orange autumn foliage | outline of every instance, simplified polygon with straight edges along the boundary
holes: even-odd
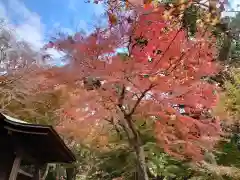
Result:
[[[95,122],[102,123],[106,120],[113,119],[116,124],[123,125],[125,119],[132,127],[136,120],[134,117],[151,118],[155,118],[156,125],[154,131],[159,144],[169,153],[181,158],[189,158],[195,160],[201,160],[205,150],[212,149],[219,138],[220,132],[220,128],[219,121],[213,117],[207,115],[208,111],[216,104],[218,97],[216,92],[217,88],[214,84],[210,84],[201,78],[218,72],[219,68],[215,61],[216,47],[214,46],[215,40],[207,30],[199,28],[194,39],[188,39],[185,31],[180,26],[174,26],[164,19],[163,15],[164,7],[160,8],[147,9],[148,14],[140,14],[136,24],[129,24],[125,23],[113,28],[100,31],[98,29],[88,37],[75,39],[71,42],[67,39],[60,39],[55,43],[55,47],[71,55],[69,64],[54,70],[47,83],[49,88],[57,84],[65,84],[72,88],[69,92],[69,99],[62,107],[67,116],[72,118],[71,126],[67,120],[62,122],[62,128],[66,127],[76,129],[72,132],[82,131],[87,125]],[[83,82],[86,77],[92,77],[95,81],[99,80],[100,86],[94,86],[91,90],[87,89]],[[123,46],[126,39],[128,39],[127,49],[129,54],[123,59],[121,56],[114,53],[116,49]],[[184,105],[185,114],[180,113],[179,109],[174,108],[177,105]],[[82,137],[86,136],[83,132]],[[140,10],[143,12],[147,10]]]

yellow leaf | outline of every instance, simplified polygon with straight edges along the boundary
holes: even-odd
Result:
[[[178,3],[179,4],[183,4],[187,2],[187,0],[179,0]]]
[[[171,121],[175,121],[177,118],[177,116],[175,115],[170,115],[170,119]]]
[[[108,12],[108,14],[109,22],[113,25],[115,25],[117,22],[117,17],[113,14]]]
[[[144,5],[148,5],[152,3],[152,0],[144,0]]]
[[[182,11],[186,9],[188,7],[184,4],[183,4],[179,6],[179,10]]]
[[[171,15],[171,11],[166,11],[165,9],[163,16],[163,17],[165,20],[169,20]]]
[[[149,76],[149,80],[152,82],[156,81],[158,79],[157,76],[151,76],[150,78]]]
[[[209,7],[213,10],[215,10],[217,7],[218,0],[209,0]]]
[[[211,25],[212,25],[214,26],[220,22],[219,18],[216,18],[212,20]]]
[[[130,5],[128,0],[126,0],[125,3],[126,9],[129,9],[129,5]]]

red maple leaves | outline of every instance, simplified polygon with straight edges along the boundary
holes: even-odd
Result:
[[[160,9],[140,15],[137,22],[131,25],[132,27],[125,33],[129,40],[128,48],[128,54],[124,59],[119,55],[114,54],[115,49],[121,47],[126,38],[120,35],[120,26],[106,30],[101,31],[98,30],[90,36],[85,38],[75,39],[73,43],[65,39],[57,42],[59,49],[64,50],[72,56],[68,65],[60,68],[65,74],[64,76],[69,77],[69,81],[78,80],[73,87],[75,93],[63,107],[67,109],[71,113],[71,117],[76,120],[80,119],[91,120],[102,120],[112,118],[116,118],[119,124],[126,115],[134,117],[156,118],[156,123],[155,132],[159,143],[164,147],[166,151],[180,157],[187,157],[198,160],[202,157],[203,153],[206,148],[212,148],[219,136],[220,129],[219,122],[208,114],[211,107],[217,102],[216,86],[209,84],[203,80],[203,77],[214,74],[218,71],[218,67],[215,61],[215,54],[216,50],[213,44],[215,40],[207,30],[198,30],[194,39],[189,39],[185,30],[178,26],[174,26],[163,18],[163,8],[158,8]],[[101,86],[90,91],[85,90],[83,85],[78,83],[82,78],[90,77],[97,78],[101,80]],[[184,106],[184,114],[174,107],[180,105]]]

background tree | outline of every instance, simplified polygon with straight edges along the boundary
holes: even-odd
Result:
[[[45,123],[49,124],[53,123],[53,120],[56,115],[55,111],[61,107],[59,105],[61,100],[60,96],[62,95],[61,92],[54,91],[46,93],[41,93],[41,91],[37,85],[36,80],[43,81],[43,78],[37,74],[47,67],[47,65],[44,58],[46,57],[44,52],[38,52],[33,49],[30,45],[23,41],[17,39],[14,29],[10,29],[10,27],[2,20],[0,27],[0,45],[1,49],[0,58],[0,92],[1,112],[5,113],[16,118],[18,118],[37,123]]]

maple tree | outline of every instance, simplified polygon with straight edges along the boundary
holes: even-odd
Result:
[[[2,111],[19,118],[49,124],[52,117],[57,121],[59,130],[68,141],[68,145],[73,149],[74,143],[84,144],[94,149],[99,149],[104,156],[100,156],[101,165],[109,172],[109,168],[125,168],[125,164],[113,166],[109,163],[109,156],[119,151],[118,147],[111,144],[108,136],[113,128],[120,137],[124,135],[128,138],[129,146],[135,152],[138,168],[138,179],[149,179],[149,174],[158,174],[152,170],[146,162],[151,162],[150,158],[157,158],[162,155],[157,148],[155,154],[149,156],[145,145],[146,135],[141,130],[148,122],[155,122],[151,130],[157,140],[159,147],[164,149],[168,154],[178,158],[197,161],[202,160],[206,151],[212,150],[220,135],[220,129],[219,120],[211,115],[211,108],[216,104],[218,97],[216,85],[206,82],[204,77],[218,73],[216,39],[212,32],[213,26],[223,28],[219,18],[219,13],[223,10],[221,6],[217,9],[217,1],[211,0],[209,7],[197,1],[174,1],[162,4],[155,1],[123,1],[107,0],[107,14],[110,26],[105,29],[96,28],[94,32],[88,36],[77,33],[73,36],[66,36],[50,43],[44,48],[56,48],[67,53],[67,65],[60,67],[40,67],[32,66],[35,62],[35,55],[26,44],[25,50],[15,56],[14,51],[10,58],[12,64],[8,66],[8,73],[2,76],[0,80]],[[119,148],[128,157],[132,150]],[[95,161],[89,162],[90,157],[86,159],[88,166],[94,166]],[[128,50],[121,53],[116,53],[117,48],[123,48]],[[157,164],[171,163],[159,158]],[[117,177],[125,173],[122,169],[118,169]],[[100,177],[93,168],[92,176]],[[205,165],[214,172],[216,167]],[[85,166],[81,171],[86,171]],[[176,164],[182,164],[181,160]],[[106,155],[108,160],[103,159]],[[41,120],[47,118],[45,122]],[[112,148],[114,152],[109,152]]]
[[[164,1],[152,0],[123,0],[125,1],[117,0],[94,0],[93,3],[100,3],[106,7],[108,16],[109,22],[113,24],[117,24],[121,18],[120,14],[122,14],[118,12],[137,11],[142,7],[147,9],[152,6],[156,8],[163,5],[166,7],[164,12],[165,18],[172,19],[174,18],[181,19],[184,21],[193,21],[189,24],[196,26],[196,22],[201,24],[202,26],[207,25],[223,25],[221,21],[220,22],[222,12],[226,11],[226,8],[229,4],[228,0],[208,0],[204,1],[196,0],[168,0]],[[191,10],[191,6],[195,6],[201,12],[196,14],[197,13]],[[197,14],[197,19],[196,17]]]
[[[194,39],[189,38],[186,30],[180,24],[166,18],[162,15],[165,10],[164,6],[150,7],[139,10],[138,19],[133,23],[125,20],[119,25],[106,30],[98,29],[86,38],[80,34],[55,41],[51,46],[66,52],[69,56],[69,63],[62,67],[50,69],[42,73],[46,78],[43,89],[55,88],[64,83],[68,88],[69,100],[62,105],[63,113],[72,120],[63,121],[60,126],[68,132],[77,133],[78,128],[83,128],[85,124],[93,123],[97,125],[107,121],[117,130],[122,128],[129,140],[129,144],[135,152],[139,171],[139,179],[148,179],[145,155],[140,132],[135,124],[138,118],[154,119],[155,123],[154,133],[159,143],[168,153],[180,158],[184,158],[196,160],[202,160],[205,150],[213,148],[220,135],[220,128],[219,121],[210,115],[211,107],[215,105],[218,98],[216,85],[207,83],[203,77],[217,73],[219,68],[215,61],[216,57],[215,39],[207,29],[197,28]],[[128,50],[125,56],[120,56],[115,53],[116,48],[121,48],[125,45]],[[184,113],[181,112],[181,107],[184,107]]]

